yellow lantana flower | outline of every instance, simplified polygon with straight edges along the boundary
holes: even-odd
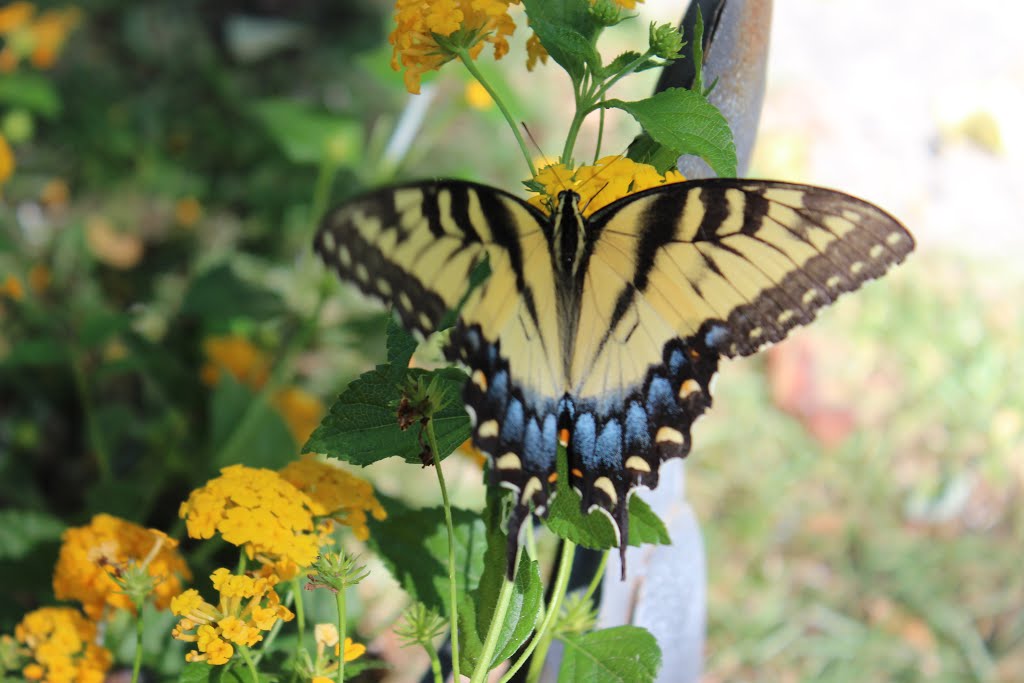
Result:
[[[123,593],[110,574],[131,562],[145,566],[147,573],[156,580],[152,599],[158,608],[167,608],[172,597],[182,590],[182,580],[191,580],[191,574],[183,558],[175,549],[176,543],[161,532],[148,529],[111,515],[97,514],[86,526],[71,528],[64,532],[53,579],[54,594],[58,599],[76,600],[82,603],[83,609],[94,621],[102,618],[105,608],[134,610],[131,599]]]
[[[13,275],[9,275],[0,282],[0,299],[8,298],[14,301],[20,301],[24,296],[24,285],[20,279]]]
[[[202,381],[209,386],[214,386],[220,381],[221,373],[226,371],[241,383],[253,389],[259,389],[267,382],[271,364],[269,356],[245,338],[237,335],[226,335],[207,338],[203,343],[203,349],[208,361],[202,368],[200,373]]]
[[[286,422],[295,440],[300,446],[306,442],[314,430],[319,424],[324,412],[325,408],[322,402],[319,398],[300,388],[295,386],[285,388],[275,393],[270,401]]]
[[[15,167],[15,159],[11,148],[4,135],[0,133],[0,185],[3,185],[13,174]]]
[[[342,469],[335,460],[320,460],[316,455],[308,454],[301,459],[293,462],[280,470],[280,476],[308,495],[312,501],[314,514],[319,517],[332,517],[340,523],[351,527],[355,536],[361,540],[368,539],[367,516],[368,511],[376,520],[386,519],[387,513],[374,495],[372,487],[368,482]]]
[[[548,166],[539,171],[533,180],[543,186],[543,191],[528,200],[531,205],[549,213],[553,202],[560,192],[570,190],[580,195],[580,205],[584,214],[588,216],[603,207],[628,195],[665,184],[682,182],[686,179],[678,171],[672,170],[662,175],[651,165],[635,162],[623,156],[608,156],[601,159],[594,165],[570,169],[561,163]]]
[[[15,628],[15,639],[25,648],[18,653],[31,660],[22,670],[23,677],[28,680],[49,683],[102,683],[112,663],[112,656],[109,650],[95,644],[97,627],[76,609],[64,607],[46,607],[29,612]]]
[[[419,94],[422,74],[435,70],[457,57],[452,47],[466,48],[473,59],[477,58],[486,41],[493,45],[495,58],[500,60],[509,50],[507,39],[515,30],[515,25],[508,13],[510,4],[518,4],[518,0],[434,0],[427,2],[420,0],[397,0],[395,6],[396,27],[389,36],[389,42],[393,45],[392,68],[396,70],[405,69],[404,80],[409,93]]]
[[[310,497],[274,471],[236,465],[222,468],[221,475],[192,492],[179,508],[179,516],[185,520],[189,537],[207,539],[218,533],[228,542],[244,549],[248,557],[266,563],[289,561],[300,567],[309,566],[317,556],[321,540],[313,521],[315,503]]]
[[[221,595],[217,606],[204,601],[195,589],[186,590],[171,601],[172,613],[182,618],[172,631],[174,639],[196,643],[196,649],[185,655],[188,662],[206,662],[212,665],[226,664],[234,654],[234,646],[251,647],[263,639],[263,633],[272,629],[278,620],[290,621],[295,615],[280,603],[280,599],[274,588],[278,581],[278,576],[254,577],[232,574],[227,568],[219,568],[210,577],[214,587]]]
[[[0,72],[12,72],[23,58],[29,57],[33,66],[42,69],[48,69],[54,65],[61,49],[71,31],[79,24],[81,17],[80,9],[72,7],[63,9],[46,11],[35,17],[36,8],[31,3],[19,1],[0,8],[0,34],[3,38],[4,45],[0,52]]]

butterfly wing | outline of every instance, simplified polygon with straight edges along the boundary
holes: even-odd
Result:
[[[786,183],[738,179],[712,179],[663,186],[624,198],[591,216],[570,385],[577,405],[569,455],[585,502],[608,511],[625,532],[625,498],[635,484],[656,485],[659,465],[667,457],[685,456],[690,451],[690,427],[711,403],[710,384],[720,356],[743,356],[784,338],[792,328],[810,322],[819,308],[881,274],[913,250],[914,240],[898,221],[873,205],[836,191]]]
[[[474,441],[491,458],[497,482],[518,490],[526,489],[519,506],[535,498],[540,505],[547,499],[547,475],[553,470],[557,435],[553,415],[555,398],[563,394],[554,279],[550,254],[550,226],[546,216],[519,199],[494,188],[458,181],[438,181],[388,188],[355,198],[326,216],[315,239],[315,250],[342,278],[354,282],[364,293],[393,305],[405,326],[426,335],[434,331],[449,310],[455,309],[468,291],[470,274],[486,256],[492,275],[465,300],[449,340],[448,355],[469,365],[471,375],[463,396],[474,425]]]

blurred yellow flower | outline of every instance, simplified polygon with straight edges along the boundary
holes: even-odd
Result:
[[[198,200],[194,197],[188,197],[180,199],[176,202],[174,211],[176,220],[178,224],[184,227],[189,228],[194,226],[202,216],[202,207]]]
[[[15,167],[15,159],[11,148],[4,135],[0,133],[0,185],[3,185],[13,174]]]
[[[472,439],[468,439],[462,443],[462,444],[457,451],[471,460],[479,467],[482,468],[487,461],[487,456],[472,444]]]
[[[196,649],[185,655],[188,662],[206,662],[212,665],[226,664],[234,654],[234,645],[251,647],[263,639],[262,631],[269,631],[280,620],[287,622],[294,618],[294,614],[280,603],[280,599],[274,588],[278,581],[278,576],[254,577],[232,574],[227,568],[219,568],[210,575],[214,588],[221,594],[217,605],[206,603],[195,589],[186,590],[171,601],[171,612],[182,618],[172,631],[172,638],[196,644]]]
[[[139,235],[118,231],[107,217],[96,215],[92,215],[86,219],[86,242],[92,254],[101,262],[114,268],[124,270],[130,269],[137,265],[142,257],[144,245]]]
[[[0,299],[4,298],[8,298],[15,301],[19,301],[23,299],[24,295],[24,285],[20,279],[13,275],[8,275],[0,284]]]
[[[354,660],[363,655],[366,650],[364,645],[355,643],[351,638],[346,638],[344,642],[344,654],[342,657],[338,628],[332,623],[317,623],[314,628],[314,634],[316,645],[316,661],[313,665],[313,671],[308,673],[312,678],[312,682],[323,681],[327,683],[335,683],[334,675],[338,667],[338,661],[329,659],[328,650],[336,658],[341,656],[346,663]]]
[[[36,8],[32,3],[18,1],[0,9],[0,34],[4,39],[4,46],[0,51],[0,72],[12,72],[23,58],[29,57],[34,67],[45,69],[53,66],[70,32],[80,23],[81,13],[78,8],[72,7],[44,11],[35,19]]]
[[[191,580],[191,574],[183,558],[174,548],[176,544],[164,534],[107,514],[97,514],[87,526],[71,528],[64,532],[53,579],[54,594],[58,599],[79,601],[88,615],[96,621],[102,618],[106,607],[135,611],[130,598],[124,594],[110,575],[131,561],[139,564],[145,563],[147,573],[157,580],[152,600],[158,608],[167,608],[172,597],[182,590],[182,580]]]
[[[543,186],[544,191],[529,199],[529,203],[546,212],[550,212],[552,203],[560,192],[570,190],[580,195],[580,206],[584,214],[588,216],[603,207],[628,195],[665,184],[682,182],[686,179],[678,171],[672,170],[661,176],[653,166],[635,162],[623,156],[606,156],[593,165],[570,169],[561,163],[548,166],[539,171],[534,180]]]
[[[47,182],[40,192],[40,199],[42,203],[51,208],[60,208],[66,206],[69,200],[70,192],[67,182],[61,178],[54,178]]]
[[[486,111],[494,106],[494,102],[484,86],[479,82],[474,80],[468,83],[465,89],[465,98],[470,107],[482,111]]]
[[[44,264],[34,264],[30,270],[28,276],[28,283],[33,292],[38,295],[41,294],[47,290],[52,280],[52,273]]]
[[[392,68],[398,71],[405,67],[404,80],[409,93],[419,94],[422,74],[439,68],[456,57],[453,47],[467,49],[471,58],[477,59],[486,41],[493,45],[495,59],[501,59],[509,50],[507,39],[515,30],[515,25],[508,13],[509,4],[518,4],[519,0],[434,0],[428,3],[421,0],[397,0],[395,4],[395,17],[396,27],[389,36],[389,42],[393,45]]]
[[[306,443],[313,431],[319,424],[325,409],[319,398],[297,387],[288,387],[275,393],[271,401],[274,406],[284,419],[297,442],[300,446]]]
[[[219,532],[224,540],[245,550],[248,557],[267,564],[288,559],[299,567],[309,566],[318,554],[320,537],[313,522],[315,504],[310,497],[272,470],[251,468],[240,464],[222,468],[221,475],[192,492],[179,509],[179,516],[186,520],[188,535],[193,538],[208,539]]]
[[[269,357],[245,338],[237,335],[225,335],[227,336],[210,337],[203,342],[203,349],[208,360],[201,370],[201,380],[209,386],[215,386],[220,380],[221,372],[226,371],[241,383],[255,390],[260,389],[267,381],[271,365]]]
[[[541,43],[539,37],[534,33],[527,41],[526,45],[527,55],[527,67],[528,71],[532,71],[536,67],[537,63],[546,64],[550,55]]]
[[[95,624],[87,619],[76,609],[64,607],[44,607],[28,613],[15,628],[15,639],[26,648],[23,653],[33,660],[22,669],[22,675],[28,680],[49,683],[103,683],[107,671],[112,663],[112,655],[107,649],[95,644],[97,629]]]
[[[319,517],[331,516],[340,523],[351,527],[355,536],[361,540],[366,540],[369,536],[367,524],[367,511],[377,520],[386,519],[387,513],[376,498],[371,485],[366,481],[342,469],[336,460],[320,460],[317,455],[307,454],[302,458],[289,464],[280,471],[281,477],[308,495],[312,502],[313,513]]]

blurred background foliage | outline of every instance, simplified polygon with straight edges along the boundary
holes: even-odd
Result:
[[[16,24],[1,7],[0,106],[0,578],[0,631],[7,632],[26,610],[52,601],[50,578],[61,530],[103,511],[177,533],[178,503],[226,463],[279,467],[293,458],[328,404],[349,380],[382,358],[383,313],[325,275],[309,249],[315,219],[325,207],[370,185],[400,177],[458,176],[518,188],[521,160],[498,112],[454,68],[413,99],[390,67],[388,2],[140,2],[93,0],[41,27],[41,17],[69,9],[61,3],[33,3],[33,20]],[[710,613],[707,681],[1024,681],[1024,521],[1019,500],[1024,477],[1024,315],[1017,300],[1024,277],[1007,260],[928,244],[928,227],[906,219],[924,244],[908,265],[823,315],[822,321],[756,360],[725,364],[713,412],[698,427],[689,488],[709,545]],[[528,76],[517,59],[526,36],[520,29],[512,56],[497,65],[483,61],[543,150],[559,150],[569,95],[564,77],[551,68]],[[381,633],[397,606],[391,581],[378,571],[379,583],[364,585],[359,629],[366,640]],[[753,168],[789,180],[805,180],[792,144],[768,136]],[[422,503],[422,473],[382,463],[366,472],[384,492]],[[478,472],[469,459],[451,487],[464,506],[482,501]],[[634,131],[612,116],[605,150],[622,150]],[[646,24],[638,20],[617,34],[623,45],[644,40]],[[637,97],[650,91],[656,73],[631,84]],[[194,558],[197,577],[213,566],[211,557]],[[983,120],[978,146],[992,139],[992,121]],[[374,647],[389,652],[395,644],[383,633]]]

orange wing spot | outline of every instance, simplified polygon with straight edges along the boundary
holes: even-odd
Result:
[[[700,357],[700,353],[695,349],[689,349],[688,353],[691,359],[694,360],[698,360]]]
[[[571,471],[572,475],[577,478],[582,478],[583,474],[581,470],[577,468],[573,468]]]
[[[557,481],[558,477],[558,473],[556,472],[552,472],[548,477],[548,482],[553,484]]]
[[[559,443],[564,447],[568,445],[570,437],[570,433],[568,429],[562,429],[559,433]]]

